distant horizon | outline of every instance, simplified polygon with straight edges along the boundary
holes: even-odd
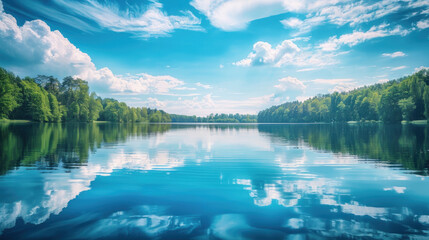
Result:
[[[175,113],[167,112],[168,114],[179,115],[189,116],[191,117],[193,116],[201,118],[207,117],[211,115],[224,114],[235,114],[248,115],[257,116],[259,112],[271,107],[276,107],[286,103],[297,102],[295,101],[301,102],[305,102],[306,100],[326,95],[330,95],[332,93],[320,93],[313,96],[309,96],[307,99],[297,100],[298,99],[292,100],[288,100],[284,102],[279,103],[275,105],[268,106],[264,109],[259,110],[255,113],[241,113],[235,112],[235,113],[213,112],[206,115],[198,115],[194,114],[192,115],[188,115],[180,113]],[[340,93],[347,93],[360,88],[367,87],[377,84],[381,84],[386,83],[384,82],[382,83],[375,83],[367,85],[359,86],[355,88],[351,89],[347,89],[343,91],[338,92]],[[394,79],[389,79],[387,82],[394,81],[411,76],[412,75],[407,75]],[[147,106],[131,106],[134,107],[145,107],[164,111],[164,109],[155,107]],[[429,70],[429,68],[425,67],[424,68],[416,69],[414,73],[413,74],[421,70]],[[15,75],[17,76],[23,79],[23,78],[27,77],[34,78],[31,76],[21,76]],[[300,122],[296,122],[296,124],[308,124],[306,123]],[[269,124],[280,124],[277,122],[273,122],[271,123],[266,123]],[[98,95],[99,96],[100,95],[96,92],[90,90],[92,89],[88,89],[92,92]],[[62,79],[67,78],[65,77],[63,78],[58,78],[59,81],[62,82]],[[38,75],[33,77],[41,76],[39,73]],[[110,97],[116,100],[114,96]],[[208,123],[206,122],[200,122],[203,123]],[[290,123],[284,123],[287,124],[292,124]],[[83,79],[81,79],[85,81],[87,80]],[[48,76],[52,76],[50,75],[45,75]],[[315,122],[313,123],[317,123],[319,122]],[[318,123],[322,123],[324,122],[320,122]],[[246,123],[244,124],[248,124],[250,123]],[[264,122],[259,122],[262,123]],[[227,124],[229,123],[224,123]]]
[[[213,2],[206,0],[176,1],[98,1],[94,0],[74,1],[52,0],[48,1],[0,0],[0,65],[21,77],[43,75],[53,75],[60,80],[67,76],[78,77],[89,82],[90,90],[105,98],[113,98],[134,107],[147,107],[161,109],[169,113],[203,117],[213,113],[256,115],[260,110],[287,102],[300,101],[322,94],[348,90],[404,77],[429,66],[429,2],[420,0],[412,0],[407,2],[385,1],[349,1],[345,2],[325,1],[252,1],[228,0]]]

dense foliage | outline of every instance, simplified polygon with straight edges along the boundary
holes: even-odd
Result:
[[[336,122],[378,120],[386,122],[399,122],[402,120],[421,120],[429,118],[429,70],[422,70],[410,76],[398,80],[394,80],[381,84],[377,84],[356,89],[350,92],[334,93],[315,97],[302,102],[288,102],[281,105],[271,107],[258,113],[258,122]]]
[[[142,107],[130,107],[125,104],[114,99],[103,99],[99,97],[94,93],[90,94],[87,82],[77,78],[67,77],[61,82],[57,79],[51,76],[39,76],[35,79],[27,77],[23,79],[20,78],[0,67],[0,118],[19,119],[24,119],[43,122],[77,121],[84,122],[88,122],[97,120],[119,122],[171,122],[170,115],[163,111],[159,110]]]
[[[173,122],[178,122],[199,123],[256,123],[257,121],[257,115],[241,114],[236,113],[238,114],[211,114],[208,116],[204,117],[190,116],[182,115],[170,114],[171,120]]]

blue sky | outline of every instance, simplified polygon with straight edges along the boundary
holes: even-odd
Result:
[[[71,75],[88,81],[92,90],[104,97],[113,97],[132,106],[146,106],[159,108],[171,113],[203,116],[212,113],[255,113],[267,107],[289,101],[302,100],[318,94],[349,90],[361,86],[382,82],[411,74],[419,68],[429,66],[429,0],[386,1],[286,0],[231,0],[151,1],[81,0],[77,1],[55,0],[3,0],[0,5],[0,65],[21,76],[54,75],[59,78]]]

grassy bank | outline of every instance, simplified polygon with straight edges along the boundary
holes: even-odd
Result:
[[[405,124],[410,124],[421,125],[425,125],[427,124],[427,120],[414,120],[412,121],[403,121],[400,123]]]
[[[4,119],[0,119],[0,123],[29,123],[33,121],[27,120],[16,120]]]

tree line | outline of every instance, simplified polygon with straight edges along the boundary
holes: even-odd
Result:
[[[302,102],[297,101],[285,103],[277,106],[273,106],[258,113],[257,122],[283,122],[287,123],[298,122],[335,122],[358,121],[380,121],[394,123],[402,121],[423,120],[429,119],[429,70],[423,69],[410,76],[380,84],[362,87],[348,92],[335,92],[331,94],[320,95]]]
[[[177,122],[198,123],[256,123],[257,121],[257,115],[241,114],[235,113],[237,114],[211,114],[205,117],[189,116],[184,115],[170,114],[171,120],[173,122]]]
[[[153,109],[142,107],[129,107],[125,103],[109,98],[103,99],[95,94],[89,92],[89,87],[87,82],[79,78],[65,77],[61,83],[56,77],[40,75],[35,78],[26,77],[23,79],[0,67],[0,118],[15,119],[22,119],[43,122],[77,121],[82,122],[101,121],[124,122],[171,122],[170,115],[161,110]]]

